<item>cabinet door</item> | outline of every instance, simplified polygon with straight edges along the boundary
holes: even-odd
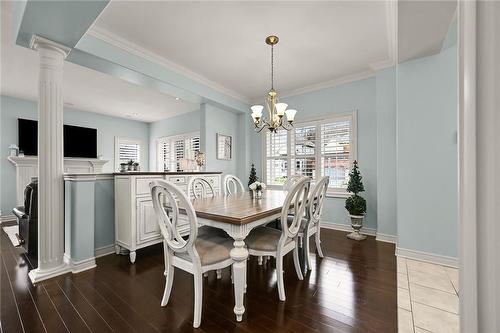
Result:
[[[139,244],[155,240],[160,239],[161,236],[159,227],[156,218],[152,201],[150,198],[137,198],[136,205],[137,231],[137,244]]]

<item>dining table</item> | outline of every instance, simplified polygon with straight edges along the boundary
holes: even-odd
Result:
[[[265,225],[275,220],[280,217],[286,196],[288,192],[281,190],[266,190],[261,198],[254,198],[250,192],[239,193],[226,196],[221,195],[208,198],[196,198],[192,200],[193,207],[200,225],[206,225],[224,230],[234,241],[234,247],[230,252],[231,257],[234,261],[233,266],[233,277],[235,300],[234,312],[236,316],[237,321],[241,321],[245,311],[244,302],[244,295],[246,291],[246,277],[247,271],[246,267],[249,254],[245,244],[245,239],[253,228]]]

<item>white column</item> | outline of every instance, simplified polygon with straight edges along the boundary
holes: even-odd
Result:
[[[39,91],[38,114],[38,197],[39,201],[38,210],[38,268],[29,272],[30,279],[35,283],[68,272],[70,268],[63,262],[64,248],[64,209],[63,166],[63,66],[65,58],[69,52],[69,48],[37,36],[33,36],[30,45],[39,54]]]

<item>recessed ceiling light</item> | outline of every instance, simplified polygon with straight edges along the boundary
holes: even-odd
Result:
[[[175,97],[175,100],[178,101],[180,100],[180,97]]]

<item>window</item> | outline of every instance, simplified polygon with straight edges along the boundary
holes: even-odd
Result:
[[[348,176],[352,162],[356,157],[356,112],[340,115],[328,119],[296,123],[292,131],[280,130],[272,135],[269,131],[265,135],[263,154],[264,152],[264,160],[265,182],[272,187],[282,186],[291,175],[304,175],[314,179],[324,175],[330,176],[329,195],[345,194],[348,180]]]
[[[141,141],[136,139],[121,138],[115,137],[115,170],[120,170],[120,163],[128,163],[131,159],[135,162],[140,163]]]
[[[189,133],[181,135],[159,138],[157,141],[157,170],[161,171],[165,170],[174,171],[180,171],[180,161],[183,159],[195,160],[196,152],[200,150],[200,140],[199,133]]]

